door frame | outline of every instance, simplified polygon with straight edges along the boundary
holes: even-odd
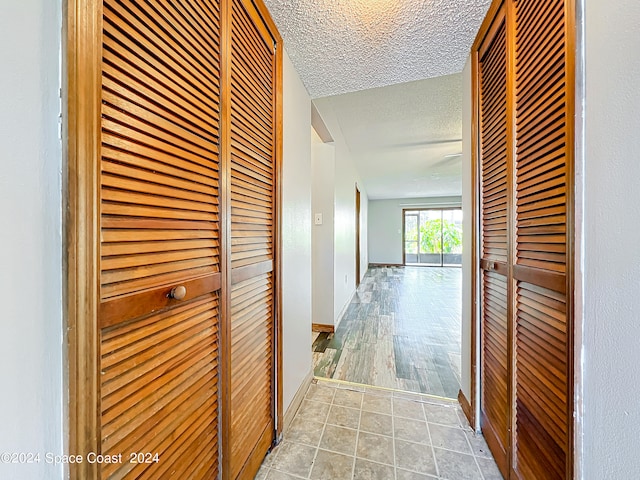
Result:
[[[99,382],[99,347],[98,343],[99,279],[100,264],[99,251],[99,163],[93,160],[100,157],[100,142],[102,19],[102,2],[98,0],[67,0],[63,16],[63,152],[63,169],[64,239],[66,254],[63,258],[63,274],[66,278],[63,295],[66,324],[68,400],[68,429],[67,454],[86,456],[90,452],[100,452]],[[98,478],[98,464],[82,463],[69,465],[70,478]]]
[[[100,452],[101,441],[100,410],[100,365],[98,316],[99,312],[100,232],[100,168],[95,159],[100,158],[102,60],[102,0],[64,0],[62,20],[62,73],[63,215],[63,316],[65,320],[64,339],[66,346],[65,380],[68,384],[66,395],[65,454],[86,456],[89,452]],[[282,42],[266,7],[260,2],[251,2],[277,38],[275,79],[277,83],[275,98],[275,148],[274,175],[275,179],[274,258],[275,277],[274,392],[274,445],[281,439],[283,427],[282,296],[282,238],[281,231],[283,126],[282,119],[283,104],[282,91]],[[72,478],[98,478],[98,464],[86,462],[65,466],[65,472]],[[221,408],[224,416],[230,406],[221,395]],[[221,421],[219,427],[221,442],[224,430]]]

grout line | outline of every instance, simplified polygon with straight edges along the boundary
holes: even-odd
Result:
[[[435,468],[436,472],[436,477],[440,479],[440,474],[438,464],[435,453],[435,448],[433,444],[433,439],[430,431],[428,418],[426,410],[424,409],[424,405],[422,405],[422,406],[427,428],[427,432],[429,436],[429,442],[431,446],[431,449]]]
[[[395,426],[395,420],[394,407],[393,396],[390,401],[391,405],[391,424],[392,446],[393,452],[394,474],[394,480],[397,480],[397,470],[398,468],[396,454],[396,449]]]
[[[354,459],[352,467],[352,471],[351,478],[353,479],[355,476],[355,468],[357,460],[357,455],[359,439],[361,421],[363,404],[364,402],[364,392],[361,397],[360,404],[360,409],[358,419],[358,428],[356,434],[356,438],[354,452]]]

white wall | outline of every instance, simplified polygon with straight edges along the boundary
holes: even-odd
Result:
[[[356,208],[355,204],[356,188],[359,178],[347,146],[344,142],[340,140],[341,134],[332,132],[333,137],[338,139],[336,143],[335,201],[334,212],[335,227],[334,254],[334,316],[337,325],[342,314],[349,303],[355,290],[356,281],[355,277],[356,257]],[[361,197],[361,204],[368,202],[367,194],[362,185],[359,186]],[[366,223],[366,212],[361,212],[361,220]],[[367,269],[363,266],[363,270]]]
[[[0,204],[2,208],[2,233],[0,237],[0,288],[3,308],[0,317],[0,452],[40,452],[42,462],[28,465],[0,463],[0,478],[23,479],[62,478],[62,467],[47,464],[44,460],[45,453],[61,454],[63,447],[63,386],[61,280],[61,143],[58,137],[61,6],[58,0],[31,0],[0,2],[0,62],[2,69],[0,76]]]
[[[362,185],[349,148],[345,141],[338,121],[330,103],[326,98],[313,100],[334,141],[332,145],[333,153],[327,153],[327,159],[333,154],[334,162],[333,179],[329,178],[329,173],[325,171],[326,177],[317,176],[314,169],[314,200],[317,195],[322,195],[324,208],[328,208],[329,200],[333,205],[333,277],[332,281],[333,295],[333,325],[337,324],[355,292],[356,240],[355,190],[357,184],[361,194],[361,206],[368,203],[367,193]],[[368,262],[368,249],[366,245],[368,208],[361,208],[361,239],[361,276],[365,275]],[[326,196],[330,191],[333,195],[330,200]],[[317,246],[324,248],[319,244],[314,243],[314,251]],[[328,236],[322,242],[329,242]]]
[[[586,36],[586,84],[584,190],[584,241],[583,246],[584,288],[583,295],[584,439],[583,479],[638,479],[640,468],[639,442],[640,438],[640,356],[638,352],[640,333],[640,302],[638,298],[640,287],[640,158],[640,87],[640,3],[636,0],[620,0],[616,2],[585,0]]]
[[[334,325],[335,320],[333,311],[334,299],[333,281],[334,275],[334,230],[335,148],[333,144],[323,143],[317,133],[312,128],[312,212],[322,214],[322,225],[313,225],[313,265],[312,269],[313,287],[313,324]]]
[[[463,92],[462,121],[462,192],[463,228],[462,281],[461,351],[461,389],[468,401],[473,402],[473,393],[471,389],[471,353],[472,339],[471,335],[472,325],[472,273],[473,241],[472,237],[473,223],[473,197],[472,132],[472,77],[471,60],[469,57],[462,72]]]
[[[312,258],[311,253],[312,236],[311,227],[312,220],[311,205],[311,132],[310,128],[311,108],[311,100],[285,51],[283,66],[283,105],[282,236],[283,243],[282,260],[283,334],[283,393],[284,411],[288,408],[296,392],[312,368],[311,353],[311,306],[312,302],[311,277]]]
[[[377,200],[369,200],[368,227],[369,262],[375,264],[403,264],[402,225],[402,210],[406,208],[427,208],[431,206],[438,208],[450,206],[458,208],[461,204],[461,197],[432,197],[428,198],[412,198]]]

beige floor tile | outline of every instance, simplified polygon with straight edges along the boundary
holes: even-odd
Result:
[[[357,429],[359,425],[360,410],[336,405],[332,405],[327,418],[327,423],[334,425]]]
[[[312,480],[351,480],[355,458],[348,456],[323,450],[319,450],[314,463],[310,478]]]
[[[393,434],[392,427],[392,419],[391,415],[386,415],[367,411],[363,411],[361,415],[360,424],[360,430],[371,433],[390,436]]]
[[[431,442],[429,434],[429,430],[426,422],[413,419],[408,419],[400,417],[394,417],[394,426],[393,430],[395,439],[396,438],[417,443],[430,444]]]
[[[425,417],[422,405],[421,403],[409,400],[393,397],[393,415],[396,416],[421,420],[425,420]]]
[[[480,457],[492,459],[493,458],[488,446],[484,438],[481,434],[477,434],[470,429],[465,429],[465,433],[470,444],[474,455]]]
[[[337,452],[353,456],[355,453],[356,446],[357,430],[326,424],[320,443],[320,448]]]
[[[357,457],[385,464],[394,465],[393,439],[390,437],[372,434],[364,432],[360,432],[358,438],[358,444],[356,454]]]
[[[285,431],[284,435],[284,439],[291,442],[306,444],[312,446],[317,447],[320,441],[325,424],[299,417],[296,417],[293,421],[288,430]]]
[[[334,394],[336,389],[328,386],[315,384],[311,384],[305,398],[310,400],[327,403],[332,403]]]
[[[394,478],[394,469],[392,466],[376,463],[359,458],[356,459],[354,474],[354,480],[390,480]]]
[[[299,479],[303,477],[294,476],[284,472],[282,472],[275,470],[270,470],[265,478],[267,480],[301,480]],[[257,476],[255,480],[259,480]]]
[[[341,389],[336,389],[335,395],[333,399],[333,404],[353,408],[361,408],[363,396],[363,393],[356,391]]]
[[[473,456],[436,448],[434,450],[440,478],[444,480],[483,480],[474,457]]]
[[[330,409],[330,405],[326,403],[309,400],[303,400],[302,404],[295,417],[298,418],[324,423],[325,422]]]
[[[389,414],[389,416],[392,412],[391,401],[391,396],[378,396],[372,395],[368,392],[364,396],[362,406],[363,411],[376,412],[376,413]]]
[[[275,460],[273,461],[272,468],[282,472],[288,473],[303,477],[308,477],[314,458],[316,452],[316,448],[300,444],[284,442],[277,447],[277,454]]]
[[[396,480],[431,480],[438,478],[435,476],[418,473],[397,468],[396,471]]]
[[[431,435],[431,440],[434,447],[442,448],[468,454],[472,454],[465,434],[462,429],[454,427],[449,427],[441,425],[429,424],[429,428]]]
[[[476,457],[477,462],[479,466],[485,480],[503,480],[503,477],[499,470],[497,465],[493,459],[494,458],[482,458]]]
[[[408,442],[396,439],[395,444],[396,466],[401,468],[419,473],[430,475],[437,475],[435,461],[433,454],[432,447],[427,445]]]
[[[454,406],[446,406],[429,403],[425,403],[424,408],[428,423],[434,423],[452,426],[461,426],[458,415]]]

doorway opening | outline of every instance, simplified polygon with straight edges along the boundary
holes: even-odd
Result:
[[[449,208],[447,209],[419,209],[403,210],[403,265],[419,266],[462,267],[462,208]]]

